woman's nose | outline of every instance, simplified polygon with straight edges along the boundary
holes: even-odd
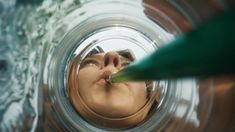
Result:
[[[116,52],[109,52],[105,54],[104,59],[104,67],[111,65],[112,65],[117,68],[120,68],[121,64],[121,61],[118,53]]]

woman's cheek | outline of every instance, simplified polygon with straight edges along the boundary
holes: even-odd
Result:
[[[131,90],[136,98],[139,99],[137,98],[142,99],[144,98],[145,99],[147,95],[147,90],[146,85],[143,81],[143,83],[141,82],[137,82],[139,83],[133,83],[129,85],[131,86],[128,86],[132,89]]]
[[[94,81],[98,78],[98,70],[97,70],[93,68],[86,68],[81,70],[80,69],[78,76],[78,82],[83,85],[92,85]]]

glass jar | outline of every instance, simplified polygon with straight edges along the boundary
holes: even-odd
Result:
[[[54,22],[52,26],[53,30],[46,35],[49,39],[45,39],[45,48],[46,54],[43,58],[45,63],[43,73],[43,86],[45,99],[44,102],[44,116],[43,126],[45,130],[92,131],[108,131],[113,130],[122,131],[151,131],[155,130],[160,131],[184,131],[198,131],[203,130],[207,122],[211,109],[213,94],[207,96],[200,90],[206,88],[209,92],[213,91],[212,80],[208,79],[203,81],[197,78],[190,78],[171,80],[160,80],[154,82],[160,85],[154,88],[159,95],[158,105],[152,106],[151,110],[145,120],[135,126],[127,128],[114,128],[107,125],[98,125],[88,120],[78,112],[71,102],[70,97],[68,80],[73,60],[77,59],[77,68],[75,71],[79,72],[79,65],[88,53],[98,47],[105,53],[112,51],[116,51],[126,49],[131,49],[137,60],[157,49],[168,42],[174,39],[184,31],[189,30],[194,26],[183,14],[175,12],[164,12],[160,9],[166,6],[159,4],[159,9],[151,4],[132,0],[128,1],[120,0],[117,1],[113,0],[96,1],[86,1],[82,3],[80,7],[71,11],[58,21]],[[183,25],[171,18],[173,14],[178,15]]]
[[[98,125],[85,119],[75,108],[70,99],[70,94],[68,88],[68,79],[72,63],[78,57],[80,63],[89,52],[100,46],[104,53],[105,52],[127,49],[131,49],[136,59],[139,59],[164,45],[183,33],[191,30],[201,23],[206,21],[221,11],[234,5],[234,1],[230,0],[222,1],[218,0],[198,1],[197,0],[189,1],[137,0],[67,0],[63,1],[53,0],[35,1],[17,0],[11,0],[7,1],[0,1],[0,23],[0,53],[0,87],[1,91],[0,106],[0,131],[11,131],[15,130],[24,131],[118,131],[224,131],[228,130],[233,131],[234,117],[234,103],[231,102],[234,96],[234,79],[232,78],[228,84],[225,78],[214,79],[206,78],[185,78],[170,80],[156,80],[151,90],[158,93],[157,99],[158,103],[153,105],[146,118],[142,122],[128,128],[113,128],[107,125]]]

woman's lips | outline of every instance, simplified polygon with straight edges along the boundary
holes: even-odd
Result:
[[[106,70],[108,71],[105,71],[102,73],[101,74],[98,78],[97,81],[104,80],[105,82],[106,83],[111,85],[111,81],[110,83],[109,78],[112,73],[113,72]]]
[[[113,87],[120,87],[120,85],[128,85],[128,84],[124,82],[125,83],[112,83],[109,78],[110,78],[110,74],[111,75],[114,73],[116,73],[109,70],[105,70],[107,71],[102,72],[95,82],[96,83],[103,85],[106,85],[108,87],[112,86]]]

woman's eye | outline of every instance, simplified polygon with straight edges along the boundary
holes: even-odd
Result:
[[[95,60],[84,60],[81,65],[81,68],[89,66],[99,66],[99,63]]]
[[[122,67],[124,67],[128,66],[131,62],[123,62],[122,65]]]

